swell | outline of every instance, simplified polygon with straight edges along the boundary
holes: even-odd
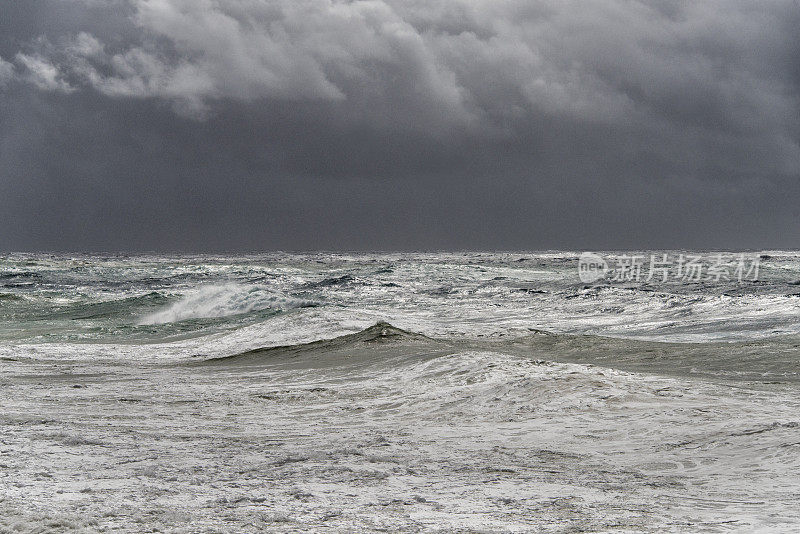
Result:
[[[76,305],[74,310],[67,311],[65,315],[69,315],[70,319],[93,319],[116,316],[120,315],[127,316],[131,315],[144,308],[152,307],[162,305],[168,302],[168,298],[160,292],[153,291],[143,295],[138,296],[87,304]]]
[[[374,325],[356,333],[299,344],[259,348],[227,356],[210,358],[193,364],[214,366],[227,365],[255,365],[285,362],[293,360],[304,362],[305,366],[324,365],[337,363],[373,360],[377,357],[383,358],[418,353],[418,349],[425,349],[425,355],[432,349],[439,355],[445,352],[452,352],[448,343],[398,328],[384,321],[379,321]]]
[[[146,309],[166,304],[169,299],[161,293],[153,291],[143,295],[93,302],[81,301],[58,305],[50,304],[44,299],[7,293],[0,293],[0,300],[25,304],[24,306],[13,308],[13,318],[20,320],[75,320],[94,319],[114,317],[130,317]]]
[[[588,335],[553,334],[539,331],[533,334],[507,342],[507,350],[522,355],[559,362],[569,363],[590,364],[633,372],[672,376],[692,376],[710,379],[769,382],[800,382],[800,336],[790,335],[745,342],[720,342],[682,343],[616,338]]]
[[[193,364],[198,365],[219,366],[293,364],[307,368],[357,362],[373,362],[384,360],[397,364],[396,358],[430,358],[473,350],[488,351],[522,357],[532,360],[565,363],[588,364],[632,372],[665,376],[693,377],[726,381],[753,381],[765,383],[800,382],[800,336],[789,336],[749,342],[679,343],[636,340],[588,335],[558,334],[537,330],[530,335],[509,340],[437,339],[398,328],[386,322],[380,322],[357,333],[299,344],[259,348],[227,356],[211,358]]]

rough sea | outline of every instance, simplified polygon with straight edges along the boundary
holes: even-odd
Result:
[[[550,251],[522,253],[328,253],[215,256],[13,254],[0,256],[0,532],[781,532],[800,531],[800,252],[759,251],[759,271],[749,278],[605,277],[587,283],[578,276],[579,252]],[[735,263],[737,253],[656,251],[659,257],[697,254],[707,266],[721,256]]]

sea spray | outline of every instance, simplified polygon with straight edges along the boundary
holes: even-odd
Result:
[[[315,302],[288,297],[261,286],[247,286],[239,284],[227,284],[203,286],[184,295],[177,301],[163,309],[147,315],[139,321],[139,325],[164,324],[192,319],[215,318],[239,315],[261,310],[284,310],[296,308],[314,306]]]

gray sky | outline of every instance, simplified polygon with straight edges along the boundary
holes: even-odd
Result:
[[[285,249],[473,249],[717,247],[721,248],[800,248],[800,5],[799,1],[469,0],[28,0],[0,0],[0,249],[225,251]]]

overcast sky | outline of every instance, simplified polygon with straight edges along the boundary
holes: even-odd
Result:
[[[471,0],[0,0],[0,250],[108,250],[221,251],[298,249],[798,248],[800,241],[800,1]]]

